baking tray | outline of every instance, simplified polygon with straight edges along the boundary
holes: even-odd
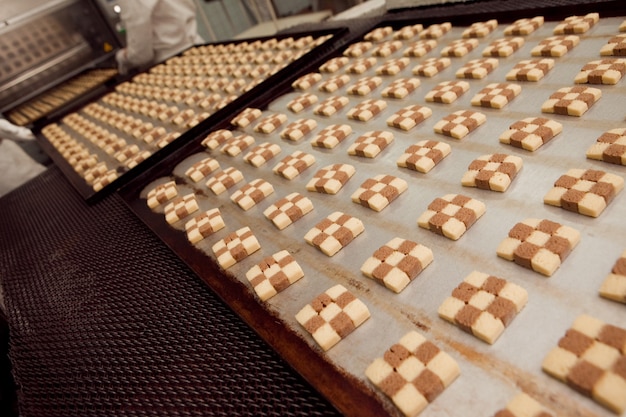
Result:
[[[579,315],[585,313],[622,328],[626,320],[624,306],[597,296],[599,287],[626,245],[626,197],[622,191],[597,219],[543,204],[543,195],[551,189],[555,180],[571,168],[595,168],[626,177],[626,167],[587,159],[584,153],[604,131],[624,126],[626,111],[622,102],[626,90],[623,80],[614,86],[599,86],[604,95],[582,118],[541,113],[541,104],[558,88],[572,86],[574,77],[584,64],[599,57],[599,49],[614,34],[624,17],[602,17],[598,24],[581,38],[581,44],[556,61],[556,67],[537,83],[521,82],[523,92],[501,110],[470,106],[470,99],[488,83],[504,82],[506,73],[520,60],[530,58],[530,49],[551,33],[558,21],[550,20],[526,38],[524,46],[508,58],[500,58],[499,67],[483,80],[468,80],[471,89],[452,104],[427,103],[423,97],[439,82],[455,80],[455,73],[467,60],[480,58],[482,50],[494,40],[502,37],[507,24],[518,18],[537,15],[517,12],[462,58],[452,58],[452,65],[433,78],[420,78],[421,85],[405,99],[389,100],[387,110],[367,123],[348,120],[345,113],[362,99],[379,98],[381,90],[397,77],[410,76],[410,70],[423,59],[437,57],[444,46],[460,37],[465,26],[456,26],[439,41],[436,49],[412,62],[402,73],[388,78],[366,98],[346,95],[346,86],[334,93],[349,97],[351,103],[330,119],[314,115],[311,108],[295,115],[286,108],[288,102],[302,93],[290,89],[270,100],[250,102],[248,106],[263,109],[263,117],[277,113],[288,115],[288,122],[301,118],[313,118],[319,123],[315,131],[296,143],[279,138],[280,129],[268,135],[255,133],[250,126],[242,131],[255,137],[257,144],[268,141],[279,145],[283,152],[258,169],[243,161],[242,154],[234,158],[201,147],[203,134],[119,191],[129,208],[271,345],[345,415],[401,415],[397,407],[365,378],[365,368],[409,330],[417,330],[456,359],[462,375],[420,414],[426,416],[494,415],[519,391],[526,392],[557,415],[580,416],[608,416],[614,414],[542,372],[541,362]],[[502,277],[528,290],[529,302],[492,346],[437,317],[438,307],[465,276],[475,270]],[[496,249],[514,224],[530,217],[548,219],[578,229],[582,239],[557,272],[549,278],[497,257]],[[368,306],[372,318],[325,353],[293,317],[306,303],[335,284],[343,284]],[[360,273],[361,265],[376,249],[395,237],[409,238],[432,249],[435,261],[398,295]],[[227,226],[194,247],[189,244],[183,231],[186,218],[171,226],[166,223],[161,209],[151,212],[144,198],[157,185],[174,179],[181,195],[194,191],[201,210],[219,208]],[[449,193],[463,194],[486,203],[486,214],[456,242],[417,227],[416,220],[432,200]],[[286,248],[304,268],[304,278],[265,302],[258,301],[244,274],[264,258]],[[523,158],[524,167],[504,194],[461,186],[461,180],[471,160],[490,153],[505,153]],[[336,209],[363,220],[366,231],[331,258],[304,242],[307,231]],[[563,133],[532,153],[499,143],[498,137],[515,121],[540,115],[563,123]],[[353,203],[350,198],[364,180],[378,174],[390,174],[406,180],[410,188],[380,213]],[[233,166],[242,172],[245,180],[217,197],[204,186],[192,183],[183,173],[194,162],[209,155],[219,161],[222,169]],[[224,271],[217,268],[211,246],[231,232],[249,225],[262,249]],[[453,152],[427,175],[397,167],[396,161],[407,146],[425,138],[448,143]],[[291,192],[299,192],[313,201],[314,211],[280,232],[262,214],[267,207]],[[456,110],[475,110],[487,115],[487,122],[462,140],[453,139],[433,133],[433,124]],[[349,163],[357,172],[335,196],[305,191],[305,186],[319,168],[335,163]],[[346,151],[361,133],[379,129],[393,131],[395,141],[374,159],[349,156]],[[260,177],[273,184],[275,192],[248,211],[240,210],[229,197],[245,183]],[[433,115],[408,133],[385,126],[385,119],[399,109],[416,103],[431,108]],[[290,182],[272,173],[273,165],[297,149],[312,154],[317,162]],[[354,132],[332,151],[311,147],[309,141],[325,126],[338,122],[351,125]],[[421,23],[420,13],[411,18],[383,20],[370,29],[390,26],[396,31],[405,25]],[[321,101],[330,94],[312,90]],[[226,119],[215,130],[232,127]],[[404,48],[386,58],[398,58]],[[357,77],[372,75],[375,67]],[[486,20],[479,14],[471,22]],[[337,74],[324,74],[324,80]]]
[[[281,35],[194,46],[163,62],[107,88],[88,102],[84,102],[52,117],[43,124],[35,126],[34,131],[41,145],[84,199],[92,203],[118,188],[124,183],[180,146],[200,132],[209,129],[212,124],[240,110],[245,102],[272,87],[287,82],[297,75],[302,62],[323,57],[334,50],[336,44],[347,31],[345,27],[297,34]],[[54,128],[70,135],[72,146],[76,144],[87,149],[84,160],[94,156],[98,163],[105,163],[113,178],[96,187],[86,180],[83,169],[74,169],[77,164],[62,146],[66,145],[65,140],[57,143],[47,131]],[[167,133],[179,135],[166,146],[158,145],[158,140],[148,143],[132,132],[105,122],[100,118],[87,113],[94,108],[137,119],[144,124],[150,123],[154,128],[163,127]],[[88,122],[91,127],[104,128],[104,138],[116,137],[124,141],[125,147],[136,145],[138,149],[136,155],[147,152],[148,157],[131,166],[116,157],[115,153],[87,138],[84,133],[68,126],[69,117]],[[138,109],[108,99],[114,96],[139,101],[143,99],[158,104],[164,104],[182,114],[187,110],[191,110],[197,115],[204,115],[202,119],[189,123],[175,124],[170,118],[163,120],[140,113]],[[286,40],[293,40],[285,47],[293,54],[284,61],[269,62],[268,70],[254,77],[245,74],[237,75],[234,71],[247,65],[258,68],[268,64],[257,56],[266,52],[261,46],[266,44],[268,48],[282,48]],[[207,97],[218,95],[219,99],[208,108],[201,108],[197,102],[188,103],[173,96],[158,96],[161,89],[189,95],[199,92],[205,93]],[[247,47],[254,48],[249,52],[255,55],[250,63],[232,61],[237,47]],[[244,80],[246,84],[233,91],[215,91],[214,83],[223,79],[229,84]],[[146,87],[154,89],[152,95],[147,97],[136,87]],[[200,80],[200,84],[187,85],[185,77]],[[296,43],[300,40],[306,40],[302,46]]]

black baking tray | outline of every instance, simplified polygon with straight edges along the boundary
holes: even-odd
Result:
[[[188,49],[205,46],[235,45],[245,42],[267,41],[275,39],[279,41],[286,38],[298,38],[307,36],[320,37],[331,35],[331,37],[302,56],[275,73],[253,88],[243,93],[227,105],[213,113],[199,124],[181,133],[179,137],[163,148],[156,151],[148,158],[130,170],[118,165],[118,178],[98,191],[94,190],[73,168],[41,132],[47,125],[60,122],[65,116],[77,111],[90,104],[98,102],[103,97],[114,91],[117,86],[130,80],[134,77],[148,72],[162,63],[157,64],[129,77],[118,78],[115,83],[109,85],[90,96],[88,101],[75,102],[41,122],[37,122],[32,129],[42,148],[59,168],[79,194],[89,203],[95,203],[105,196],[113,192],[145,170],[182,146],[210,129],[217,123],[232,116],[243,109],[256,97],[264,95],[283,84],[288,85],[300,75],[310,62],[317,62],[333,52],[336,48],[342,44],[342,40],[350,31],[344,26],[327,29],[320,29],[303,33],[293,33],[223,42],[209,43],[192,47]],[[171,58],[183,56],[187,50]]]

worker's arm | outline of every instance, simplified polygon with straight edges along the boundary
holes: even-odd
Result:
[[[124,74],[128,69],[151,63],[154,58],[153,37],[153,24],[151,18],[153,10],[157,0],[120,0],[119,4],[121,8],[121,18],[126,30],[127,47],[118,51],[116,57],[120,71]]]

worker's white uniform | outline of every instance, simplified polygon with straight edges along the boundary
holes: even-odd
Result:
[[[116,57],[120,72],[125,73],[128,69],[149,64],[160,62],[194,45],[204,42],[197,32],[196,6],[193,0],[118,0],[121,8],[121,19],[126,31],[127,46],[118,52]]]

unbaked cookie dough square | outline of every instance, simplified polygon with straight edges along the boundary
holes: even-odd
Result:
[[[324,92],[331,93],[335,92],[350,82],[350,76],[346,74],[341,74],[330,78],[323,82],[319,85],[318,90]]]
[[[375,158],[383,150],[394,141],[394,137],[393,133],[386,131],[369,131],[358,137],[352,145],[348,149],[348,154],[350,155],[371,158]]]
[[[348,73],[357,74],[361,74],[374,66],[378,62],[377,58],[373,57],[363,58],[357,59],[347,66],[345,71]]]
[[[162,204],[166,203],[170,201],[178,195],[178,190],[175,181],[169,181],[159,185],[154,188],[148,192],[147,197],[147,204],[149,208],[153,209]]]
[[[347,116],[348,118],[365,122],[370,120],[381,112],[386,109],[387,105],[386,101],[379,99],[369,99],[363,101],[358,104],[353,108],[348,111]]]
[[[370,317],[370,313],[366,305],[343,286],[339,284],[330,288],[316,297],[308,304],[303,307],[295,316],[297,322],[312,336],[315,341],[325,352],[345,338]]]
[[[561,88],[551,95],[547,101],[542,104],[541,111],[544,113],[552,113],[580,117],[594,105],[602,96],[602,91],[596,88],[579,86]]]
[[[543,371],[554,378],[566,384],[576,391],[591,398],[598,403],[617,414],[622,414],[626,409],[626,374],[624,370],[626,362],[626,329],[610,324],[591,316],[584,314],[577,317],[571,327],[559,341],[557,346],[550,351],[543,360],[542,367]]]
[[[403,45],[402,41],[398,40],[391,40],[389,41],[383,42],[377,45],[372,51],[372,56],[383,57],[387,57],[399,50]]]
[[[211,150],[215,149],[224,144],[225,142],[233,137],[232,131],[224,129],[220,129],[211,133],[205,137],[201,143],[202,145]]]
[[[383,27],[376,28],[366,34],[363,38],[367,41],[379,42],[393,33],[393,28],[390,26],[385,26]]]
[[[475,79],[482,79],[492,72],[496,68],[498,67],[499,63],[498,59],[489,57],[491,58],[486,58],[474,59],[469,61],[455,72],[456,78]]]
[[[272,170],[274,173],[290,180],[298,176],[315,162],[315,158],[314,156],[298,150],[281,160]]]
[[[419,227],[429,230],[434,233],[448,238],[452,240],[457,240],[486,212],[486,207],[484,203],[475,199],[459,194],[448,194],[432,201],[425,212],[418,218],[417,223]]]
[[[544,16],[537,16],[532,18],[522,18],[517,20],[512,24],[508,26],[504,29],[504,34],[507,36],[524,36],[528,35],[532,33],[544,24]]]
[[[494,417],[555,417],[555,415],[533,398],[524,392],[520,392],[508,402],[505,408],[498,411],[494,414]]]
[[[450,31],[453,25],[449,22],[445,22],[441,24],[433,24],[428,27],[422,31],[419,35],[420,39],[437,39],[441,37]]]
[[[400,58],[388,60],[382,65],[376,69],[376,75],[383,75],[387,76],[396,75],[407,67],[410,63],[410,59],[405,57]]]
[[[494,41],[487,47],[482,51],[482,55],[486,57],[492,56],[493,57],[507,57],[511,55],[523,46],[525,42],[523,37],[514,37],[512,38],[501,38]]]
[[[227,269],[237,263],[241,261],[260,249],[261,247],[258,241],[249,227],[246,226],[230,234],[213,245],[212,249],[216,257],[217,262],[223,269]]]
[[[496,251],[498,256],[546,276],[551,276],[560,266],[580,240],[580,232],[574,228],[544,219],[529,218],[517,223],[509,232],[507,237],[500,243]]]
[[[316,83],[322,80],[322,75],[318,73],[310,73],[304,75],[300,77],[292,83],[292,88],[299,90],[308,90],[312,88]]]
[[[224,144],[220,149],[220,153],[221,152],[228,155],[233,157],[238,155],[250,146],[255,143],[255,139],[251,135],[243,134],[241,135],[235,136],[227,140]]]
[[[332,164],[320,169],[306,185],[307,190],[321,193],[332,194],[336,194],[354,174],[356,171],[352,165],[346,164]]]
[[[305,234],[304,239],[307,243],[319,249],[321,252],[330,257],[334,255],[350,243],[365,230],[363,222],[357,218],[351,216],[339,211],[335,211],[316,225]]]
[[[233,167],[229,167],[224,170],[216,171],[214,175],[206,182],[206,186],[215,194],[218,195],[230,188],[244,179],[243,175],[240,171]]]
[[[618,34],[609,39],[606,44],[601,47],[600,51],[600,56],[626,56],[626,34]]]
[[[377,212],[381,211],[386,207],[401,194],[407,190],[408,186],[406,181],[395,176],[380,174],[363,182],[359,188],[352,194],[351,198],[353,202],[372,209]]]
[[[339,125],[335,124],[330,125],[324,129],[310,142],[313,147],[317,147],[331,149],[335,147],[345,139],[348,135],[352,133],[352,129],[350,125],[344,124]]]
[[[595,25],[599,20],[599,13],[589,13],[584,16],[570,16],[566,18],[556,26],[553,30],[553,34],[581,34],[585,33]]]
[[[425,95],[425,100],[429,102],[435,102],[449,104],[454,102],[462,95],[469,90],[470,86],[467,81],[446,81],[438,84],[430,91]]]
[[[196,197],[194,193],[191,193],[174,199],[164,207],[164,212],[166,223],[172,224],[190,215],[199,210],[199,206]]]
[[[292,100],[287,104],[287,108],[294,113],[298,113],[308,108],[314,104],[318,102],[318,98],[316,95],[309,93],[303,93]]]
[[[554,60],[551,58],[542,58],[538,59],[522,60],[511,69],[506,75],[506,79],[510,81],[525,81],[536,82],[542,79],[554,66]]]
[[[461,39],[455,40],[451,42],[441,50],[441,56],[448,57],[462,57],[466,55],[478,46],[479,43],[477,39],[471,38],[473,39]]]
[[[499,140],[501,143],[508,144],[514,147],[521,148],[530,151],[535,151],[557,135],[562,132],[563,126],[556,121],[540,117],[533,117],[520,120],[512,124],[507,131],[500,135]]]
[[[185,229],[188,239],[191,244],[195,244],[225,227],[225,223],[218,208],[214,208],[203,213],[188,221],[185,225]]]
[[[369,41],[361,41],[353,43],[346,48],[343,53],[344,57],[351,57],[355,58],[360,57],[366,52],[372,48],[373,43]]]
[[[408,147],[397,161],[397,165],[400,167],[406,168],[424,173],[427,173],[444,158],[451,153],[451,146],[443,142],[428,140],[423,140]]]
[[[523,163],[522,158],[512,155],[498,153],[481,156],[470,163],[468,170],[464,175],[461,181],[462,185],[468,187],[474,187],[487,190],[502,192],[506,191],[517,174],[522,167]]]
[[[464,38],[481,38],[485,37],[491,33],[492,31],[496,29],[498,25],[498,21],[495,19],[491,19],[483,22],[475,22],[468,28],[463,31],[462,36]]]
[[[401,28],[397,30],[393,33],[393,39],[408,40],[412,39],[420,33],[424,29],[422,24],[415,24],[413,25],[408,25]]]
[[[391,82],[388,86],[384,88],[381,94],[383,97],[400,99],[404,98],[417,89],[421,85],[421,81],[416,78],[399,78]]]
[[[287,116],[281,113],[277,113],[269,116],[260,121],[254,128],[255,132],[257,132],[269,134],[275,130],[287,121]]]
[[[263,212],[264,216],[274,224],[279,230],[282,230],[288,226],[301,218],[308,213],[313,210],[313,205],[310,199],[307,198],[298,193],[292,193],[280,199],[270,206]]]
[[[587,158],[606,162],[619,165],[626,165],[626,128],[616,128],[603,133],[597,140],[586,152]]]
[[[207,157],[193,164],[184,174],[196,183],[203,179],[208,175],[220,168],[220,164],[215,158]]]
[[[273,158],[281,152],[280,146],[274,143],[264,142],[254,148],[244,156],[243,160],[253,166],[258,168],[263,165],[268,161]]]
[[[428,107],[417,105],[413,105],[401,109],[388,118],[386,122],[388,126],[393,127],[407,131],[413,128],[432,115],[432,110]]]
[[[375,359],[367,368],[365,372],[367,378],[387,396],[406,417],[414,417],[418,415],[444,391],[460,374],[460,369],[456,361],[449,355],[416,331],[409,331],[398,342],[385,351],[383,356]]]
[[[626,251],[625,249],[615,263],[609,275],[605,279],[600,287],[599,294],[603,297],[617,302],[626,303]]]
[[[246,108],[231,120],[231,124],[240,128],[244,128],[248,126],[262,115],[262,110],[255,108]]]
[[[456,139],[462,139],[486,121],[486,116],[482,113],[465,110],[459,110],[445,117],[434,125],[434,132],[440,134],[452,137]]]
[[[314,109],[314,113],[317,115],[329,117],[335,114],[339,111],[349,103],[349,99],[344,96],[331,96],[323,101]]]
[[[543,200],[545,204],[560,207],[566,210],[592,217],[598,217],[619,192],[624,188],[624,179],[618,175],[605,172],[600,170],[588,169],[570,169],[567,173],[563,175],[554,183],[554,187],[545,195]]]
[[[412,69],[412,72],[414,75],[418,75],[426,77],[432,77],[436,75],[451,65],[451,61],[450,58],[442,57],[444,58],[429,58],[425,60],[420,64],[419,64]]]
[[[425,269],[433,260],[433,253],[431,249],[418,243],[408,240],[400,238],[394,238],[378,249],[365,261],[361,267],[361,272],[366,276],[378,282],[398,294]]]
[[[580,38],[576,35],[559,35],[549,37],[539,42],[531,51],[531,56],[556,57],[562,57],[580,43]]]
[[[282,250],[272,255],[265,258],[258,264],[247,271],[246,276],[258,297],[264,301],[284,290],[304,276],[304,272],[300,266],[290,253],[286,250]]]
[[[246,211],[254,206],[274,192],[273,186],[268,182],[262,179],[255,179],[233,193],[230,198],[235,203],[241,208]]]
[[[604,59],[592,61],[583,66],[580,72],[576,76],[574,80],[575,84],[598,84],[615,85],[622,77],[626,71],[626,59]]]
[[[413,42],[403,51],[403,56],[408,57],[417,57],[415,58],[421,57],[425,55],[434,49],[437,45],[437,41],[430,39],[428,40],[421,40]]]
[[[344,56],[332,58],[327,61],[319,67],[319,72],[330,73],[334,73],[338,71],[350,62],[350,58]]]
[[[452,291],[451,295],[439,306],[438,313],[441,318],[452,323],[465,331],[490,344],[494,343],[526,304],[528,299],[528,294],[525,289],[504,279],[474,270]]]
[[[280,134],[281,138],[293,141],[297,141],[301,139],[317,127],[317,122],[313,119],[299,119],[286,126],[286,127]]]

